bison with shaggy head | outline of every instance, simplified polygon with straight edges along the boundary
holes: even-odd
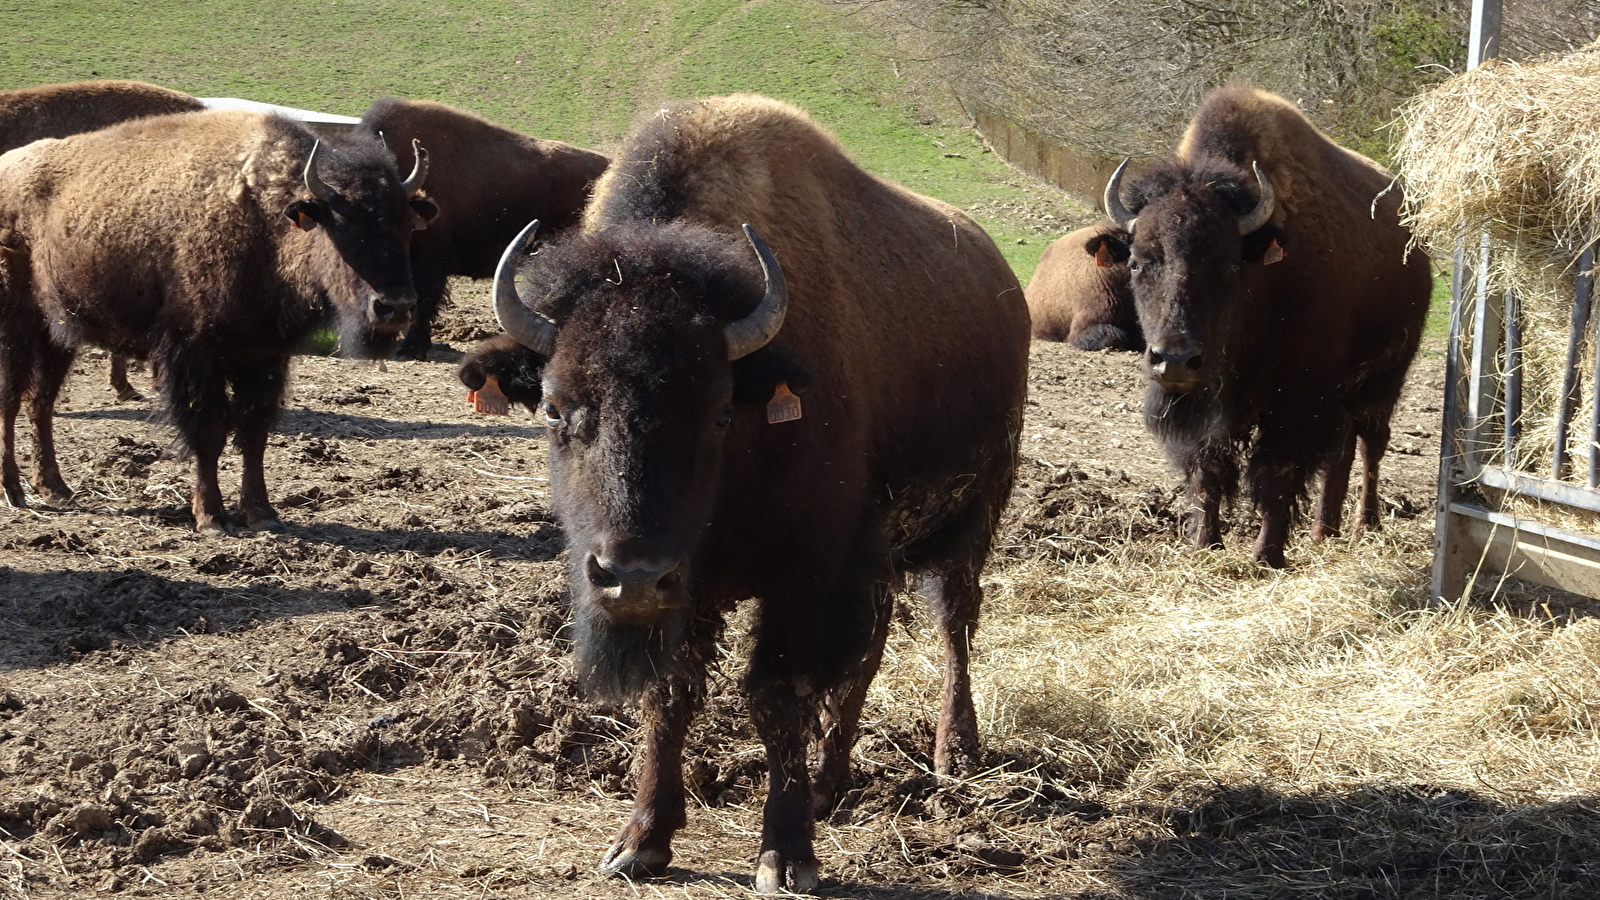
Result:
[[[36,441],[34,489],[50,504],[67,504],[72,496],[56,465],[52,426],[53,404],[77,347],[86,342],[150,360],[167,410],[197,462],[191,505],[199,531],[218,533],[227,530],[216,465],[231,429],[242,456],[241,504],[248,527],[282,529],[267,495],[263,466],[264,445],[281,402],[292,349],[334,307],[344,326],[347,346],[385,348],[409,323],[415,302],[408,257],[410,235],[436,213],[432,202],[418,195],[426,172],[425,154],[407,179],[400,176],[388,151],[373,139],[322,145],[300,124],[269,114],[217,111],[148,118],[58,140],[39,141],[0,157],[0,414],[3,419],[3,489],[11,505],[25,504],[14,448],[15,415],[26,398]]]
[[[755,886],[762,892],[810,891],[819,877],[812,841],[814,804],[826,803],[845,774],[866,690],[881,658],[894,591],[911,581],[933,603],[948,665],[933,759],[939,772],[968,771],[976,763],[977,731],[966,666],[981,596],[978,577],[1013,479],[1026,378],[1028,322],[1020,287],[990,238],[962,212],[868,175],[799,110],[761,97],[733,96],[665,108],[640,125],[596,190],[582,231],[543,247],[523,264],[514,289],[509,275],[520,243],[513,244],[495,294],[501,323],[543,373],[537,402],[548,428],[555,510],[568,535],[578,671],[585,686],[602,697],[643,701],[645,744],[633,814],[602,862],[605,872],[660,875],[671,858],[671,838],[685,822],[684,741],[727,610],[750,597],[757,603],[753,648],[743,684],[770,768]],[[469,387],[479,388],[486,358],[474,355],[463,370]],[[503,341],[488,348],[493,369],[511,356]]]
[[[441,213],[412,241],[411,258],[418,299],[415,317],[395,355],[403,359],[425,359],[431,345],[432,325],[448,295],[449,275],[490,278],[504,248],[529,220],[539,219],[547,235],[577,224],[594,183],[610,162],[605,155],[558,141],[533,138],[493,124],[469,112],[434,102],[385,98],[374,102],[363,115],[360,128],[389,142],[402,169],[412,164],[411,143],[418,140],[440,167],[428,184],[428,196],[437,202]]]
[[[1401,193],[1389,171],[1323,136],[1294,106],[1280,97],[1243,86],[1229,86],[1207,95],[1190,124],[1174,160],[1150,168],[1129,185],[1124,203],[1120,167],[1105,190],[1105,205],[1119,231],[1110,238],[1118,259],[1126,261],[1141,329],[1147,343],[1145,420],[1183,476],[1195,509],[1193,536],[1200,547],[1221,544],[1220,503],[1236,491],[1241,468],[1262,521],[1253,556],[1269,566],[1282,567],[1289,525],[1314,473],[1323,472],[1323,485],[1312,533],[1314,539],[1337,534],[1358,439],[1365,459],[1358,521],[1365,526],[1378,525],[1377,472],[1389,438],[1389,420],[1418,344],[1431,290],[1430,264],[1398,220]]]
[[[46,85],[0,92],[0,154],[44,138],[59,138],[102,128],[125,121],[152,116],[201,110],[205,107],[199,100],[187,94],[155,85],[135,81],[104,80]],[[113,353],[110,363],[110,382],[119,400],[141,399],[127,378],[125,359]]]
[[[1129,274],[1125,261],[1118,261],[1107,238],[1118,229],[1110,222],[1101,222],[1069,233],[1048,245],[1025,291],[1034,338],[1051,341],[1064,341],[1081,350],[1142,350],[1144,345],[1129,285]]]

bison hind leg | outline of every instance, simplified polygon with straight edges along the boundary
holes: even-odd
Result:
[[[75,355],[75,349],[46,342],[40,348],[35,359],[35,369],[28,413],[34,425],[35,471],[34,487],[41,499],[52,508],[67,508],[73,504],[73,491],[65,482],[60,472],[56,457],[53,426],[54,406]]]

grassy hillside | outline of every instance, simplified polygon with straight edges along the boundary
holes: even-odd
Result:
[[[93,78],[133,78],[167,85],[201,96],[235,96],[352,115],[383,94],[432,99],[469,108],[510,127],[603,149],[613,148],[636,114],[669,99],[738,91],[763,93],[798,104],[831,129],[867,168],[914,189],[987,212],[979,215],[1026,280],[1054,226],[1041,216],[1050,213],[1070,222],[1088,215],[1075,205],[1024,180],[987,153],[964,123],[919,110],[887,57],[887,45],[847,8],[813,0],[597,0],[591,3],[527,0],[411,4],[380,0],[289,0],[268,4],[231,0],[198,0],[170,6],[114,0],[16,0],[1,5],[11,26],[0,33],[0,88]]]

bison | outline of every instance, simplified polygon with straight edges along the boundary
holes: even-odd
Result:
[[[448,275],[490,278],[505,246],[530,219],[539,219],[550,232],[577,224],[594,182],[610,163],[607,156],[562,142],[534,138],[494,125],[473,114],[440,103],[386,98],[374,102],[363,115],[361,129],[380,135],[393,145],[399,166],[411,165],[410,142],[419,140],[441,167],[429,183],[428,195],[438,203],[441,214],[412,242],[411,259],[419,300],[414,320],[395,354],[402,359],[425,359],[431,345],[432,324],[448,293]]]
[[[1028,319],[1020,285],[988,235],[962,212],[867,174],[804,112],[767,98],[742,95],[672,105],[641,122],[597,187],[581,229],[540,248],[511,280],[521,238],[509,248],[494,290],[501,325],[543,369],[538,406],[548,429],[553,506],[568,536],[577,672],[595,697],[642,701],[645,744],[633,814],[602,861],[603,872],[651,876],[667,869],[673,834],[686,823],[682,749],[728,609],[749,597],[757,600],[753,645],[743,683],[770,768],[755,883],[759,892],[809,891],[818,884],[812,817],[845,778],[866,689],[879,665],[895,590],[914,584],[933,605],[948,664],[933,759],[940,773],[972,770],[979,740],[967,669],[981,596],[978,577],[1013,479],[1026,382]],[[466,360],[466,382],[509,362],[501,341]],[[815,740],[816,770],[806,763]]]
[[[1129,276],[1126,264],[1115,260],[1106,239],[1117,228],[1110,222],[1101,222],[1069,233],[1048,245],[1025,291],[1034,338],[1051,341],[1067,341],[1080,350],[1114,349],[1139,351],[1145,347],[1128,284]]]
[[[1236,491],[1242,469],[1262,521],[1253,556],[1266,565],[1282,568],[1288,530],[1312,475],[1321,470],[1324,483],[1312,530],[1313,540],[1337,534],[1358,438],[1365,460],[1358,522],[1369,528],[1378,525],[1377,472],[1389,438],[1389,420],[1419,341],[1431,291],[1430,263],[1398,220],[1401,193],[1389,171],[1321,134],[1292,104],[1275,95],[1238,84],[1208,93],[1189,125],[1174,160],[1154,166],[1129,183],[1126,204],[1121,192],[1124,162],[1105,189],[1105,206],[1119,230],[1108,237],[1115,258],[1127,262],[1138,319],[1147,343],[1145,421],[1182,474],[1193,506],[1193,539],[1202,548],[1221,544],[1220,503]]]
[[[381,348],[408,325],[415,300],[408,258],[410,235],[436,213],[432,201],[418,195],[427,170],[425,154],[404,180],[382,144],[358,138],[335,146],[319,143],[307,129],[285,118],[257,113],[215,111],[153,117],[63,139],[46,139],[0,156],[0,413],[3,417],[3,489],[12,506],[25,503],[14,451],[15,415],[25,398],[35,427],[35,490],[48,504],[68,504],[72,496],[56,465],[52,433],[53,404],[78,345],[88,342],[151,361],[162,399],[197,465],[191,505],[200,532],[226,531],[216,465],[231,428],[242,456],[241,506],[249,528],[283,529],[267,495],[263,466],[265,442],[282,398],[291,350],[333,305],[354,345],[364,336]]]
[[[184,93],[154,85],[135,81],[104,80],[39,86],[25,89],[0,91],[0,154],[42,138],[58,138],[102,128],[132,119],[204,109],[202,102]],[[119,400],[139,399],[140,395],[127,379],[125,358],[114,354],[110,358],[110,382]]]

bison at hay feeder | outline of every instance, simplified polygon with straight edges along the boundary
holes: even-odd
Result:
[[[1359,520],[1365,527],[1378,524],[1377,473],[1390,436],[1389,420],[1418,345],[1431,291],[1430,265],[1397,218],[1402,194],[1389,171],[1323,136],[1294,106],[1280,97],[1242,85],[1209,93],[1189,125],[1174,160],[1151,167],[1130,184],[1125,205],[1120,167],[1105,190],[1105,205],[1119,231],[1108,239],[1127,266],[1140,325],[1147,343],[1145,420],[1183,476],[1194,509],[1193,538],[1200,547],[1221,545],[1220,505],[1236,491],[1242,469],[1262,521],[1253,556],[1269,566],[1282,567],[1291,520],[1313,474],[1323,472],[1322,493],[1312,530],[1313,539],[1337,534],[1358,439],[1364,458]]]
[[[642,700],[645,747],[633,813],[601,864],[605,872],[661,875],[672,857],[671,838],[685,823],[682,748],[726,612],[749,597],[758,601],[754,645],[744,682],[754,723],[766,747],[769,776],[755,884],[760,892],[811,891],[818,883],[812,816],[844,779],[864,698],[881,657],[895,590],[912,581],[931,602],[945,643],[947,671],[934,755],[939,772],[970,771],[977,761],[977,725],[966,667],[981,597],[978,577],[1013,480],[1026,379],[1029,322],[1019,284],[988,235],[959,210],[878,179],[854,165],[835,141],[796,109],[763,97],[735,96],[670,106],[642,122],[597,187],[582,230],[541,248],[510,281],[518,240],[495,287],[502,326],[542,365],[541,411],[549,429],[553,505],[568,535],[578,671],[587,688],[605,698]],[[463,372],[470,388],[485,370],[472,358]]]
[[[199,531],[227,531],[217,473],[218,459],[231,429],[242,455],[241,506],[249,528],[283,528],[267,496],[262,460],[267,438],[282,399],[291,351],[333,306],[353,345],[387,346],[409,322],[415,302],[408,257],[410,235],[436,213],[431,201],[417,196],[426,172],[425,158],[402,180],[387,149],[372,139],[321,145],[306,128],[285,118],[257,113],[209,111],[143,119],[64,139],[39,141],[0,157],[0,414],[3,418],[3,488],[11,505],[26,503],[14,452],[15,417],[24,399],[35,428],[35,489],[49,504],[69,504],[72,495],[55,462],[52,421],[54,402],[78,345],[89,343],[150,360],[164,404],[197,464],[191,504]]]

